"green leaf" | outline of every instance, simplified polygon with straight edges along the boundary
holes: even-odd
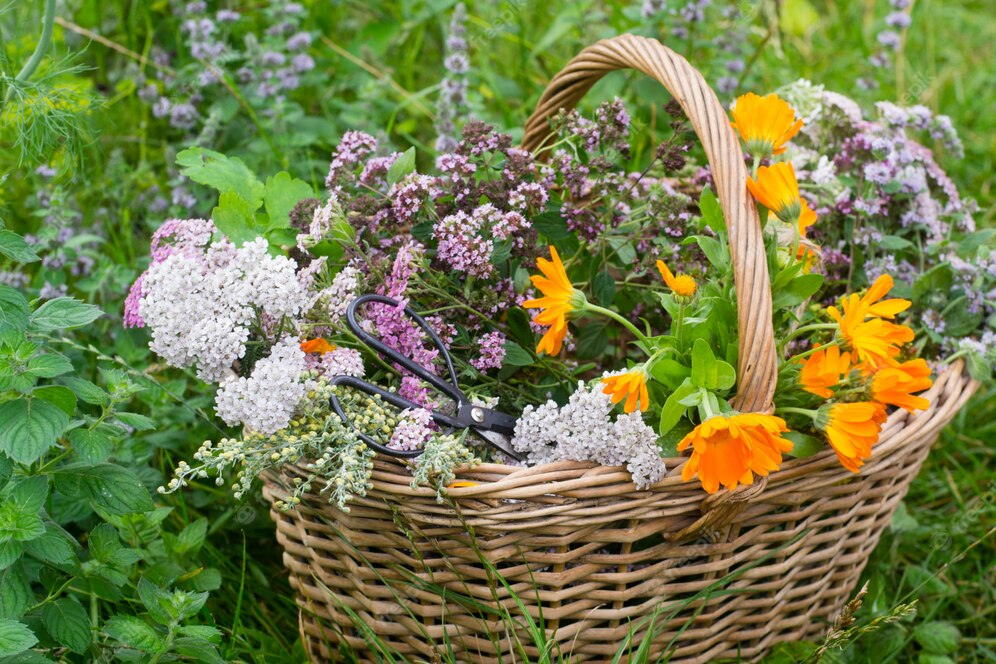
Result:
[[[21,292],[5,285],[0,285],[0,341],[10,338],[13,333],[22,332],[27,328],[29,317],[29,305],[27,299]]]
[[[0,542],[0,572],[7,569],[19,559],[23,552],[24,546],[19,542],[11,540],[4,542]]]
[[[31,357],[28,361],[27,366],[27,372],[34,377],[45,378],[49,378],[59,376],[73,371],[73,366],[69,359],[62,355],[57,353],[46,353]]]
[[[699,338],[694,341],[692,353],[691,381],[694,386],[710,390],[716,389],[719,381],[717,362],[710,346],[704,339]]]
[[[122,467],[106,463],[91,465],[84,463],[74,463],[61,467],[52,473],[55,478],[57,488],[69,497],[77,497],[87,500],[95,510],[118,516],[151,510],[153,505],[149,492],[134,473]]]
[[[707,236],[697,235],[694,239],[709,261],[711,265],[721,270],[725,270],[728,265],[730,260],[728,248],[716,238]]]
[[[44,524],[36,511],[28,511],[19,507],[11,501],[6,501],[0,508],[0,541],[8,541],[27,542],[41,537],[45,532]]]
[[[48,401],[28,398],[22,398],[0,404],[0,450],[18,463],[27,464],[35,462],[54,444],[69,422],[69,417],[62,409]]]
[[[33,330],[43,332],[72,329],[88,325],[104,314],[100,308],[69,297],[60,297],[47,301],[30,316],[30,325]]]
[[[35,388],[32,392],[32,396],[49,402],[55,405],[64,411],[67,415],[71,417],[75,414],[77,406],[77,400],[75,395],[69,388],[59,385],[51,385]]]
[[[681,419],[686,413],[687,407],[681,404],[681,400],[696,392],[697,388],[693,385],[691,379],[686,379],[684,383],[668,396],[662,409],[660,424],[658,430],[658,434],[663,436],[669,432]]]
[[[721,360],[716,360],[717,382],[716,389],[721,390],[731,389],[736,383],[736,372],[733,366],[726,362]]]
[[[19,235],[9,230],[0,230],[0,254],[4,255],[16,263],[28,263],[38,261],[39,257],[27,242]]]
[[[155,422],[150,418],[141,414],[126,412],[120,412],[115,415],[117,420],[137,430],[143,431],[152,430],[156,428]]]
[[[224,664],[228,661],[220,656],[213,645],[198,637],[180,637],[174,640],[174,648],[180,654],[191,660],[204,664]]]
[[[103,631],[113,638],[129,646],[145,652],[158,652],[164,649],[165,645],[162,639],[155,629],[137,617],[124,615],[114,615],[104,625]]]
[[[221,194],[232,192],[246,202],[252,212],[258,209],[263,202],[265,187],[242,160],[214,151],[194,146],[177,153],[176,162],[183,174],[194,181],[208,186],[216,190]]]
[[[528,366],[532,365],[534,360],[531,354],[514,341],[506,339],[504,347],[505,353],[503,364],[510,366]]]
[[[806,301],[822,287],[824,279],[823,275],[817,274],[807,274],[796,277],[788,282],[783,289],[779,289],[773,296],[773,309],[777,311],[783,309],[794,307]]]
[[[289,214],[300,201],[314,196],[311,185],[301,180],[293,177],[285,171],[281,171],[274,176],[268,177],[266,181],[264,195],[264,204],[269,220],[268,228],[273,229],[289,226],[290,222]]]
[[[88,380],[73,376],[62,379],[62,382],[74,392],[81,401],[92,405],[109,406],[111,402],[110,396],[100,387]]]
[[[876,243],[878,248],[890,251],[897,251],[914,247],[915,245],[910,241],[895,235],[883,235],[881,239]]]
[[[140,580],[137,589],[142,603],[156,622],[167,625],[179,617],[179,612],[172,601],[170,594],[143,576]]]
[[[3,492],[6,505],[12,505],[21,510],[32,514],[38,512],[44,505],[49,493],[49,482],[45,475],[38,476],[20,477],[11,485],[6,486]]]
[[[105,523],[100,524],[91,531],[87,540],[88,548],[92,556],[100,562],[109,563],[114,553],[122,548],[122,545],[117,531],[112,525]]]
[[[918,625],[914,630],[913,635],[916,641],[927,651],[934,654],[943,655],[954,653],[957,651],[961,637],[959,630],[952,623],[939,621],[932,621]]]
[[[220,194],[219,203],[212,211],[212,218],[217,228],[237,246],[241,246],[265,234],[266,228],[259,223],[254,211],[248,201],[237,193],[232,191],[227,191]]]
[[[790,431],[783,434],[782,436],[793,443],[793,448],[788,454],[796,458],[806,458],[814,455],[825,449],[825,445],[823,441],[817,438],[802,433],[797,431]]]
[[[691,374],[690,368],[681,363],[669,358],[665,358],[656,362],[651,369],[651,373],[654,379],[659,382],[672,391],[678,388]]]
[[[614,298],[616,285],[615,280],[612,275],[606,272],[600,272],[593,278],[592,291],[596,301],[600,305],[604,307],[610,307]]]
[[[29,649],[37,643],[38,639],[30,629],[24,624],[14,620],[5,620],[0,620],[0,657],[15,655]]]
[[[19,563],[7,568],[0,573],[0,619],[19,619],[35,603],[35,597],[30,585],[22,569],[23,563]]]
[[[207,532],[208,522],[206,518],[201,518],[184,527],[177,538],[177,553],[183,554],[197,551],[203,545]]]
[[[68,598],[63,598],[46,604],[42,610],[42,621],[46,629],[53,638],[64,646],[77,653],[83,653],[88,647],[92,638],[90,620],[87,612],[78,601]]]
[[[535,217],[532,222],[533,228],[540,234],[545,237],[548,241],[556,243],[570,238],[574,234],[566,227],[566,222],[561,215],[559,209],[552,209],[544,212]]]
[[[73,545],[70,541],[69,536],[65,534],[56,526],[49,524],[46,528],[46,532],[40,537],[24,543],[24,551],[29,555],[39,560],[59,565],[69,563],[74,560],[75,556]]]
[[[390,185],[396,184],[415,171],[416,163],[416,152],[414,146],[407,150],[394,161],[390,167],[387,174],[387,180]]]
[[[702,192],[700,196],[699,205],[702,216],[702,222],[714,231],[718,233],[726,230],[725,218],[718,200],[712,190],[707,187]]]
[[[178,628],[178,632],[185,636],[201,639],[208,642],[217,644],[221,643],[221,631],[212,626],[206,625],[187,625]]]
[[[105,433],[99,429],[78,428],[69,432],[68,438],[73,448],[82,460],[92,463],[103,461],[111,454],[115,442]]]
[[[583,325],[577,337],[577,342],[575,350],[576,357],[580,359],[595,359],[601,357],[605,350],[608,344],[608,336],[606,332],[606,325],[600,322]]]

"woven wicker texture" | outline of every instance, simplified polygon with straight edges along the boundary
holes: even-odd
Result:
[[[697,482],[681,481],[681,458],[667,460],[668,475],[648,491],[636,491],[626,470],[570,461],[528,468],[488,464],[463,472],[459,478],[479,484],[450,490],[450,502],[438,503],[434,490],[410,488],[411,476],[401,460],[377,458],[371,491],[346,513],[331,507],[323,496],[307,494],[296,510],[271,512],[301,610],[301,630],[311,661],[338,661],[338,643],[348,642],[365,662],[386,659],[368,649],[372,633],[401,661],[520,661],[539,657],[524,627],[527,614],[540,621],[557,652],[579,662],[609,661],[628,637],[636,647],[648,636],[653,639],[652,659],[668,651],[672,662],[710,662],[723,657],[757,660],[778,641],[819,637],[848,598],[872,550],[940,432],[977,388],[958,364],[945,371],[927,394],[932,407],[916,416],[900,410],[889,417],[872,457],[858,475],[843,469],[832,451],[784,463],[782,469],[748,487],[706,496]],[[715,96],[688,63],[655,41],[626,35],[587,48],[552,81],[527,127],[523,145],[535,149],[548,135],[545,117],[574,104],[605,72],[630,66],[660,80],[683,105],[706,149],[731,231],[739,300],[741,354],[739,407],[744,410],[770,409],[775,361],[770,315],[771,299],[756,211],[745,193],[745,169],[737,141]],[[301,468],[287,466],[265,477],[264,495],[271,501],[285,498],[295,479],[306,477]]]

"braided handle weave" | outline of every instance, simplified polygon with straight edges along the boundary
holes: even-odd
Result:
[[[612,71],[631,68],[650,76],[662,84],[680,105],[700,140],[711,167],[719,201],[727,223],[734,270],[738,309],[739,343],[738,392],[733,405],[740,411],[770,412],[777,377],[770,284],[762,233],[757,210],[746,188],[747,171],[738,138],[730,125],[726,111],[702,76],[683,58],[656,40],[627,34],[601,41],[585,49],[568,63],[551,81],[526,124],[522,147],[535,152],[551,134],[549,119],[561,109],[571,109],[601,77]]]

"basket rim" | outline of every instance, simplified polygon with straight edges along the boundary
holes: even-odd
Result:
[[[517,466],[489,463],[458,469],[456,479],[478,483],[473,486],[449,488],[446,494],[454,500],[469,499],[526,500],[556,496],[576,499],[638,497],[666,493],[679,500],[711,501],[735,493],[722,488],[715,494],[706,494],[696,481],[682,481],[681,470],[688,456],[663,458],[669,470],[661,481],[645,489],[637,489],[624,466],[603,466],[593,462],[561,461],[533,466]],[[904,441],[911,435],[937,432],[952,419],[980,385],[965,372],[963,361],[959,360],[940,374],[930,389],[922,395],[932,402],[927,410],[915,414],[899,409],[890,414],[879,439],[861,472],[872,472],[885,459],[902,449]],[[855,475],[840,465],[833,450],[829,447],[812,456],[787,460],[781,467],[756,483],[741,488],[752,495],[768,493],[777,487],[791,486],[801,490],[800,481],[820,471],[832,471],[832,482],[845,480]],[[390,496],[396,499],[436,496],[436,491],[428,486],[411,487],[410,461],[377,456],[371,479],[371,494]],[[295,464],[286,464],[265,477],[267,483],[282,484],[281,478],[306,477],[307,470]]]

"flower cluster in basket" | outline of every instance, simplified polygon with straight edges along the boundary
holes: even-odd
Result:
[[[671,102],[666,138],[652,155],[631,155],[629,116],[620,100],[603,103],[590,118],[569,110],[552,119],[552,136],[534,154],[513,146],[513,139],[478,121],[467,121],[453,150],[436,156],[434,168],[418,170],[415,150],[393,152],[371,134],[347,132],[334,152],[322,194],[284,172],[262,181],[239,160],[198,148],[179,153],[182,174],[220,192],[210,219],[169,220],[153,235],[150,266],[130,290],[125,324],[150,328],[150,348],[173,366],[190,369],[217,386],[216,413],[240,434],[201,446],[194,465],[182,463],[163,492],[235,468],[232,488],[241,496],[260,473],[281,464],[296,463],[308,476],[282,504],[292,507],[304,491],[321,491],[340,506],[369,489],[374,453],[357,432],[397,451],[412,452],[413,484],[430,484],[442,495],[460,467],[482,462],[538,464],[568,460],[627,466],[638,489],[648,488],[669,472],[664,460],[688,455],[680,474],[711,492],[749,483],[780,468],[786,457],[812,455],[830,445],[845,467],[857,473],[875,445],[890,408],[928,409],[924,392],[943,357],[965,357],[980,374],[992,358],[992,252],[971,226],[971,204],[964,202],[926,149],[905,132],[923,128],[953,147],[957,139],[944,123],[908,108],[905,121],[868,122],[843,98],[800,83],[779,96],[747,94],[736,101],[730,118],[752,166],[744,186],[759,203],[771,281],[779,370],[774,413],[736,412],[731,404],[738,388],[737,308],[726,220],[709,185],[710,171],[697,165],[680,106]],[[344,320],[349,302],[364,292],[388,296],[399,304],[372,303],[359,314],[359,326],[414,362],[444,375],[439,351],[404,311],[406,305],[425,317],[453,358],[460,386],[475,402],[519,417],[511,443],[521,462],[481,444],[469,431],[439,428],[432,417],[451,406],[431,385],[363,345]],[[404,410],[331,381],[339,375],[363,377],[421,406]],[[902,318],[913,300],[921,310],[915,323]],[[333,396],[349,416],[346,424],[329,404]],[[949,327],[925,320],[927,307]],[[929,285],[947,284],[942,301]]]

